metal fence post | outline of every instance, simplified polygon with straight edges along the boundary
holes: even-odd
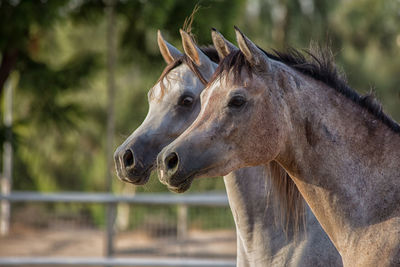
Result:
[[[116,215],[116,203],[108,203],[106,206],[106,229],[105,237],[106,239],[105,246],[106,252],[105,250],[106,257],[110,257],[113,255],[114,251],[114,227]]]
[[[187,216],[188,206],[185,204],[180,204],[178,205],[177,216],[177,237],[178,241],[182,242],[182,241],[186,240],[187,236],[188,224],[188,220]]]
[[[106,173],[106,191],[112,193],[112,182],[113,176],[112,172],[113,168],[113,156],[112,158],[114,147],[115,117],[115,107],[114,103],[116,86],[114,73],[116,64],[116,59],[115,14],[114,10],[116,1],[114,0],[104,0],[106,6],[105,10],[107,22],[107,33],[106,37],[107,41],[107,80],[108,86],[107,121],[107,134],[106,157],[107,164]],[[106,210],[106,257],[111,257],[113,253],[114,221],[115,223],[116,209],[116,203],[108,203]]]

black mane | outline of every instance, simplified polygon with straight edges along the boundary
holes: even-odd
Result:
[[[207,46],[201,46],[200,49],[203,53],[207,55],[213,62],[218,64],[220,60],[216,49],[211,45]]]
[[[378,101],[371,94],[363,95],[359,95],[356,91],[349,87],[346,81],[337,69],[331,51],[328,49],[317,48],[303,53],[293,48],[289,48],[284,52],[274,50],[270,53],[265,51],[260,48],[269,58],[281,62],[306,75],[311,77],[316,80],[320,81],[333,88],[343,95],[362,107],[375,116],[396,133],[400,133],[400,125],[383,112],[382,107]],[[246,59],[243,53],[239,50],[231,53],[221,61],[210,83],[224,72],[232,72],[235,81],[239,81],[241,72],[244,68],[251,75],[252,66]]]

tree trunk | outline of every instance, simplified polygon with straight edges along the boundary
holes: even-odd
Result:
[[[5,50],[2,54],[2,58],[0,66],[0,97],[1,97],[4,87],[5,83],[14,67],[17,61],[18,55],[18,50],[16,49],[5,49]]]
[[[106,0],[107,31],[107,80],[108,87],[107,110],[107,131],[106,154],[106,160],[107,164],[106,171],[106,192],[112,192],[113,167],[114,135],[115,128],[114,109],[115,87],[115,82],[114,73],[116,56],[115,35],[115,14],[114,10],[115,6],[115,0]],[[107,230],[106,237],[106,256],[112,256],[113,252],[113,243],[114,227],[116,206],[112,204],[108,204],[106,214],[106,226]]]
[[[12,190],[13,155],[12,138],[13,106],[13,92],[18,80],[18,76],[14,75],[11,75],[5,84],[4,97],[4,124],[6,131],[5,136],[5,140],[3,146],[3,172],[0,178],[1,194],[5,195],[9,195]],[[10,226],[11,205],[9,201],[4,200],[0,202],[0,235],[3,236],[8,234]]]

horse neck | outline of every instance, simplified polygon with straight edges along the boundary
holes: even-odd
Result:
[[[361,230],[368,231],[369,227],[399,216],[400,186],[400,135],[387,127],[377,117],[335,90],[322,83],[296,73],[292,75],[296,81],[296,88],[287,91],[285,97],[288,120],[288,139],[284,151],[278,156],[277,160],[290,174],[308,204],[335,245],[341,253],[356,239],[355,235],[359,235]]]
[[[287,234],[282,225],[280,212],[274,205],[273,201],[276,200],[274,190],[269,190],[271,185],[268,184],[267,171],[266,166],[256,166],[258,167],[243,168],[224,176],[224,180],[230,205],[237,229],[238,235],[246,253],[255,253],[262,252],[261,255],[252,255],[258,258],[262,257],[263,259],[271,258],[283,247],[294,240],[292,230],[291,232],[292,225],[289,225]],[[302,227],[296,238],[301,238],[304,230]]]

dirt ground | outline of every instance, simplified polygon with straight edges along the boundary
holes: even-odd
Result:
[[[158,238],[154,238],[142,231],[133,231],[117,233],[115,237],[115,256],[130,257],[174,257],[178,256],[183,257],[215,258],[220,259],[234,259],[236,255],[236,243],[234,231],[228,230],[208,231],[194,230],[190,230],[186,239],[180,242],[173,236]],[[0,237],[0,257],[32,256],[45,257],[55,257],[59,256],[78,257],[100,257],[104,255],[104,246],[105,234],[103,230],[81,229],[37,229],[14,225],[8,236]]]

